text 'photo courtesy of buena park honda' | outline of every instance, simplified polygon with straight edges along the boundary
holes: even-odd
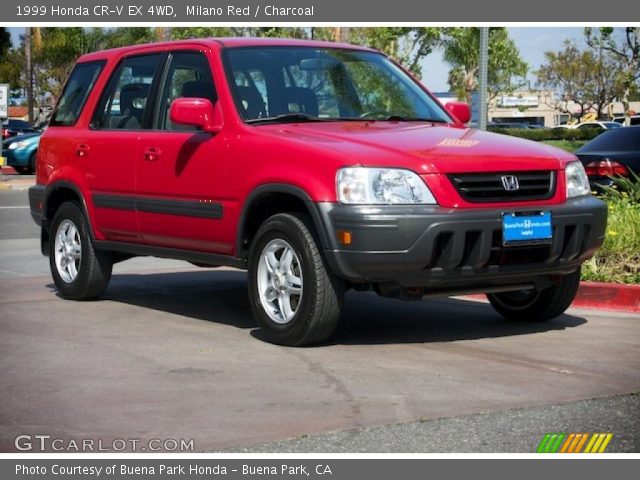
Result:
[[[200,266],[230,266],[248,270],[248,293],[253,314],[268,341],[298,347],[327,341],[337,327],[346,292],[351,289],[406,300],[485,292],[492,306],[506,319],[540,322],[559,317],[571,304],[579,286],[581,265],[595,253],[605,238],[607,206],[593,195],[582,163],[573,154],[547,145],[467,127],[472,112],[469,104],[453,101],[443,104],[392,58],[366,47],[320,41],[237,37],[162,42],[83,54],[76,62],[38,145],[35,186],[29,189],[31,215],[41,228],[42,253],[48,257],[58,295],[74,301],[98,298],[108,286],[114,263],[144,255],[186,260]]]

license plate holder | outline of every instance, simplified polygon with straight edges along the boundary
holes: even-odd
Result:
[[[537,211],[535,212],[504,212],[502,215],[502,234],[503,246],[516,246],[546,244],[551,243],[553,234],[552,215],[550,211]]]

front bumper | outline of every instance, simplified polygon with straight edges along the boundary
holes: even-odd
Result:
[[[550,277],[572,273],[587,259],[591,257],[604,240],[607,215],[606,204],[591,196],[573,198],[561,205],[538,207],[508,207],[503,210],[510,212],[541,210],[551,210],[553,220],[553,238],[551,244],[522,247],[503,247],[501,227],[502,209],[453,209],[436,206],[353,206],[321,202],[317,206],[330,242],[324,253],[330,266],[338,275],[354,283],[393,283],[407,288],[422,287],[434,291],[486,291],[514,285],[530,285],[537,286],[548,281]],[[336,233],[339,229],[351,231],[352,243],[348,246],[338,244]]]

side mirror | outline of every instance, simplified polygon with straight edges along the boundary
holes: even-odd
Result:
[[[171,122],[178,124],[194,126],[201,128],[204,132],[213,133],[219,132],[223,126],[222,110],[218,101],[215,105],[208,99],[192,97],[180,97],[172,102],[170,110],[170,116]]]
[[[470,121],[471,117],[471,112],[470,107],[467,103],[461,102],[449,102],[445,104],[445,108],[457,119],[462,123],[466,124]]]

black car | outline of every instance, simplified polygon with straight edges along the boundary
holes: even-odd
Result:
[[[593,190],[602,185],[612,185],[612,176],[629,176],[630,171],[640,175],[640,126],[631,126],[606,131],[593,139],[575,152],[585,168]]]
[[[32,133],[40,131],[28,122],[21,120],[14,119],[10,119],[2,122],[2,139],[4,140],[11,137],[27,133]]]

